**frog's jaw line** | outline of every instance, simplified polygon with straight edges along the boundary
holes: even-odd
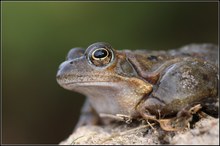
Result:
[[[109,82],[105,81],[101,82],[94,82],[90,81],[92,82],[86,81],[88,82],[71,82],[63,84],[62,85],[67,88],[77,88],[83,87],[84,88],[93,86],[94,87],[100,86],[104,87],[113,86],[114,84],[118,85],[117,84],[116,82]],[[73,89],[69,89],[71,90]]]

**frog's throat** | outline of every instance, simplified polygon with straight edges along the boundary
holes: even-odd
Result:
[[[116,114],[120,114],[133,115],[135,112],[136,105],[142,100],[143,96],[152,91],[152,86],[149,84],[143,83],[143,81],[138,79],[133,78],[128,82],[82,82],[75,84],[69,84],[68,90],[72,90],[78,92],[88,97],[90,102],[95,109],[99,113]]]

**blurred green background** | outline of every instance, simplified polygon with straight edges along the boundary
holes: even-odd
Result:
[[[62,88],[57,84],[55,76],[59,65],[64,60],[67,53],[73,47],[86,47],[95,42],[102,41],[109,42],[114,47],[118,49],[167,49],[176,48],[191,43],[218,43],[218,3],[204,3],[170,3],[154,3],[150,2],[140,3],[77,2],[3,2],[2,5],[2,40],[2,70],[2,81],[3,85],[2,90],[3,99],[2,116],[3,143],[6,144],[40,144],[59,143],[70,135],[79,117],[79,112],[85,98],[84,96],[79,94],[68,91]]]

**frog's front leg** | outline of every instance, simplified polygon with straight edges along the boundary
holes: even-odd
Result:
[[[156,116],[151,114],[147,108],[146,109],[145,98],[143,98],[141,102],[136,106],[136,109],[142,118],[147,121],[150,120],[157,122],[158,122],[158,120]]]
[[[81,112],[80,117],[76,126],[75,125],[75,129],[76,129],[81,126],[86,125],[96,125],[101,123],[101,120],[99,116],[90,104],[88,99],[87,98],[82,108]]]
[[[175,118],[167,119],[160,119],[159,117],[159,119],[154,115],[153,115],[148,111],[144,102],[142,102],[136,107],[138,108],[136,108],[138,112],[139,112],[142,118],[147,121],[150,120],[154,121],[160,124],[160,125],[163,130],[170,131],[174,131],[176,130],[172,127],[171,129],[171,124],[173,120],[174,122]],[[154,100],[153,98],[153,102],[155,102]]]

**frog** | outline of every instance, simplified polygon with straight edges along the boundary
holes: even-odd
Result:
[[[103,42],[97,42],[90,45],[86,49],[78,47],[71,49],[68,53],[65,61],[60,64],[56,77],[58,84],[65,89],[82,94],[86,96],[86,100],[82,109],[80,119],[76,127],[92,124],[92,125],[99,124],[107,118],[124,121],[128,123],[135,119],[141,119],[147,121],[152,121],[158,123],[163,130],[168,131],[174,131],[181,130],[187,127],[193,115],[202,111],[211,115],[218,116],[218,62],[218,47],[213,44],[199,44],[193,43],[177,48],[165,50],[153,50],[139,49],[135,50],[121,49],[115,49],[109,43]]]

